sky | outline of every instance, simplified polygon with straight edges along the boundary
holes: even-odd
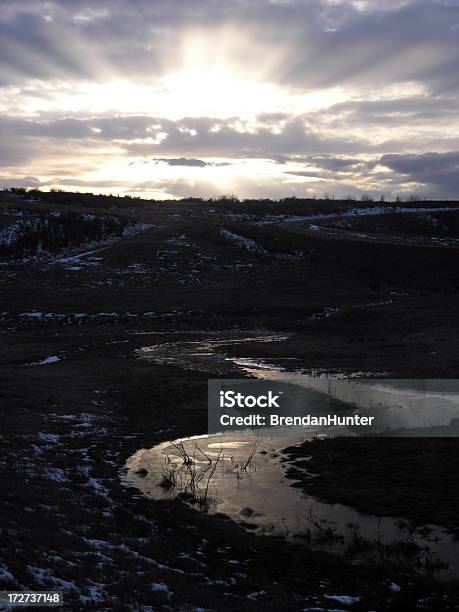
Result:
[[[459,199],[459,0],[168,0],[0,0],[0,188],[15,186],[61,189],[156,198],[213,197],[231,193],[243,198],[382,196],[389,198],[414,196],[438,199]]]

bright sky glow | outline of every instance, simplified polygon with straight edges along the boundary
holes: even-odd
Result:
[[[136,5],[103,0],[96,6],[87,0],[65,3],[37,0],[21,3],[5,0],[0,17],[0,187],[19,185],[172,198],[235,193],[242,197],[272,197],[374,193],[389,196],[414,190],[428,197],[459,198],[459,49],[457,42],[459,7],[446,0],[395,0],[391,4],[367,0],[228,1],[194,0],[184,3],[140,0]]]

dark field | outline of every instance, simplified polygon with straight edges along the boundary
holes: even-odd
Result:
[[[273,332],[287,339],[271,343],[251,341],[223,348],[226,356],[266,358],[293,367],[348,372],[383,372],[399,377],[456,378],[459,367],[459,211],[364,216],[348,222],[365,237],[326,234],[330,221],[311,231],[306,220],[287,226],[280,215],[331,214],[365,204],[335,202],[233,203],[147,203],[142,201],[47,194],[31,202],[6,196],[0,204],[0,334],[0,420],[1,426],[0,589],[63,589],[66,609],[149,610],[302,610],[307,609],[398,610],[443,610],[459,608],[459,584],[438,581],[434,573],[420,574],[407,562],[375,554],[371,560],[350,552],[345,558],[308,549],[307,543],[253,535],[223,516],[209,516],[178,502],[152,502],[122,484],[119,473],[130,453],[170,438],[203,433],[207,426],[207,379],[222,373],[220,362],[189,369],[179,362],[153,364],[138,358],[138,348],[171,342],[261,335]],[[320,476],[303,484],[309,493],[377,514],[394,514],[409,522],[442,524],[456,532],[459,502],[456,440],[336,440],[320,441],[292,451],[297,459],[312,454],[311,470]],[[328,599],[326,594],[355,596],[350,606]],[[16,224],[21,240],[7,242],[5,229]],[[454,203],[422,203],[405,206],[456,208]],[[242,375],[231,369],[225,375]]]
[[[305,481],[294,467],[288,470],[289,477],[303,480],[296,485],[327,501],[335,501],[352,506],[364,512],[383,516],[388,515],[404,517],[414,525],[433,523],[447,527],[453,532],[455,538],[459,538],[457,518],[459,510],[459,494],[457,487],[459,466],[457,438],[415,439],[406,438],[352,439],[341,438],[332,440],[322,440],[288,449],[291,458],[300,458],[300,462],[295,464],[296,468],[300,467],[302,458],[312,456],[305,464],[310,472],[319,474],[320,478],[313,477]]]

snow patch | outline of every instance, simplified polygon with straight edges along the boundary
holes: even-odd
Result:
[[[40,318],[44,316],[44,315],[42,312],[33,310],[35,311],[21,313],[19,316],[21,317],[28,318]]]
[[[264,249],[253,240],[249,238],[237,234],[225,229],[219,231],[225,238],[237,244],[248,251],[266,255],[267,251]]]
[[[5,565],[0,565],[0,580],[9,580],[14,581],[14,577],[13,575]]]
[[[317,320],[331,317],[334,315],[339,312],[340,308],[336,307],[326,307],[321,311],[317,313],[315,313],[308,317],[308,319],[313,320]]]
[[[60,468],[46,468],[45,470],[45,474],[46,478],[62,483],[67,481],[64,470]]]
[[[8,247],[12,245],[17,242],[21,235],[21,226],[18,222],[5,227],[0,230],[0,245]]]
[[[169,589],[165,583],[152,583],[151,587],[154,592],[160,592],[164,593],[169,597],[173,596],[173,592]]]
[[[253,601],[257,599],[257,597],[261,596],[266,594],[266,591],[262,590],[258,592],[254,592],[247,595],[246,598]]]
[[[33,362],[26,364],[28,366],[32,366],[47,365],[55,363],[61,361],[62,359],[61,357],[54,355],[53,356],[49,356],[41,360]]]
[[[39,432],[38,436],[40,440],[50,443],[55,443],[59,442],[60,436],[56,434],[46,433]]]
[[[360,602],[361,598],[360,596],[355,597],[351,596],[343,595],[324,595],[325,598],[333,600],[345,605],[349,606],[354,604]]]

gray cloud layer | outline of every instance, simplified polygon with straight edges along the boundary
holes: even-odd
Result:
[[[365,2],[365,10],[359,10],[355,2],[318,0],[278,2],[266,0],[234,0],[224,3],[213,0],[167,0],[139,0],[128,2],[102,0],[97,3],[81,0],[58,2],[31,0],[16,2],[6,0],[2,4],[0,23],[0,52],[3,83],[16,83],[26,78],[97,78],[111,71],[145,79],[145,72],[166,72],[177,60],[176,46],[183,32],[191,28],[211,31],[229,24],[251,33],[257,42],[269,49],[279,52],[284,61],[274,67],[272,78],[285,84],[315,88],[349,82],[378,85],[417,79],[442,93],[457,90],[459,85],[457,31],[459,20],[459,4],[446,0],[414,0],[410,2]],[[255,45],[252,53],[243,60],[255,69],[262,60]]]
[[[5,100],[0,118],[0,162],[5,170],[1,181],[44,174],[61,171],[60,184],[76,184],[81,165],[73,172],[61,163],[62,155],[81,157],[82,152],[100,166],[109,156],[135,164],[139,159],[157,162],[155,166],[206,172],[236,160],[271,159],[274,165],[296,164],[282,173],[282,184],[270,177],[265,185],[257,183],[260,193],[297,190],[301,177],[338,188],[403,190],[415,187],[429,195],[459,197],[458,167],[459,133],[459,3],[455,0],[333,0],[186,0],[88,1],[2,0],[0,16],[0,100]],[[241,66],[245,76],[281,87],[287,97],[340,87],[346,92],[345,100],[314,111],[292,110],[255,116],[251,125],[240,117],[186,117],[172,119],[158,114],[98,111],[85,107],[67,111],[19,112],[14,101],[52,98],[56,91],[70,91],[82,83],[98,85],[123,77],[134,84],[152,83],[179,68],[184,40],[190,35],[210,41],[216,57],[224,51],[227,64]],[[174,177],[167,192],[182,195],[189,183]],[[164,178],[139,183],[163,190],[168,188]],[[248,181],[240,180],[241,190],[251,191]],[[203,179],[202,190],[216,189]],[[107,185],[117,186],[117,179],[109,179]]]

